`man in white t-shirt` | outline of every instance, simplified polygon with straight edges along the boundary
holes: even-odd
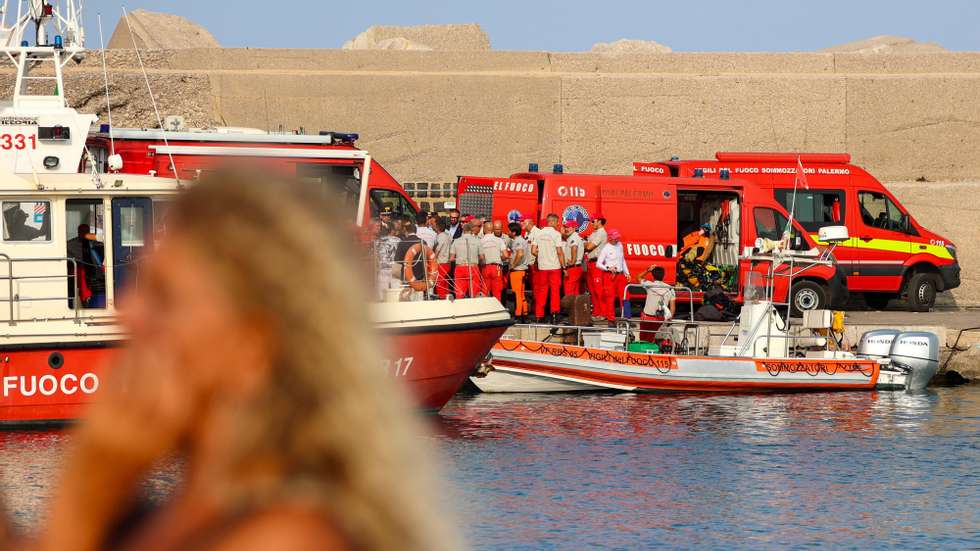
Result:
[[[535,319],[539,322],[543,321],[545,313],[545,303],[549,301],[549,311],[551,315],[551,322],[556,324],[560,309],[560,296],[563,270],[565,263],[562,236],[557,228],[559,217],[555,214],[548,214],[544,226],[535,233],[531,241],[532,251],[537,260],[537,269],[532,282],[532,292],[534,299]]]
[[[624,251],[621,241],[621,233],[617,230],[608,230],[608,241],[599,252],[596,262],[596,267],[602,272],[602,280],[600,310],[597,314],[594,310],[596,317],[604,318],[610,322],[615,320],[615,304],[617,300],[622,301],[622,297],[629,278],[629,271],[625,259]]]
[[[436,286],[436,294],[441,299],[445,299],[449,294],[452,287],[452,264],[450,259],[453,240],[445,220],[440,219],[436,221],[436,243],[433,248],[435,253],[438,266],[438,276]]]
[[[428,214],[424,211],[420,211],[416,218],[417,226],[416,234],[429,248],[434,249],[436,240],[437,233],[434,229],[435,219],[432,215]]]
[[[656,265],[652,265],[637,275],[637,281],[644,287],[647,296],[641,316],[640,329],[640,341],[652,342],[664,321],[671,319],[676,308],[676,292],[674,287],[664,282],[665,272],[663,267]],[[653,280],[646,279],[647,274],[651,275]]]
[[[503,275],[503,264],[508,254],[507,246],[502,239],[494,234],[492,223],[486,221],[481,239],[481,254],[484,262],[482,272],[484,284],[489,294],[501,301],[504,282]]]
[[[602,281],[602,272],[596,268],[595,263],[597,259],[599,252],[608,240],[607,233],[605,227],[606,223],[606,219],[602,213],[596,213],[591,219],[592,231],[589,235],[584,246],[587,254],[586,263],[586,274],[585,274],[587,286],[594,308],[600,299],[601,295]]]
[[[564,251],[566,262],[566,267],[564,285],[564,295],[577,295],[581,293],[581,283],[583,275],[583,263],[585,255],[584,241],[577,231],[578,223],[573,220],[569,220],[564,225]]]

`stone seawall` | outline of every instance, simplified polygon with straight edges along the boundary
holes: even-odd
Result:
[[[919,182],[976,180],[980,167],[980,53],[890,54],[803,53],[789,54],[677,53],[611,56],[591,53],[218,49],[146,51],[142,53],[163,113],[185,115],[190,126],[223,125],[292,130],[301,127],[311,132],[323,129],[360,132],[362,144],[402,182],[453,182],[458,174],[506,175],[536,161],[544,168],[559,162],[575,172],[629,173],[633,160],[658,160],[671,156],[710,157],[718,150],[845,151],[883,181],[907,182],[893,188],[923,224],[945,234],[960,246],[965,286],[954,294],[960,304],[980,304],[980,255],[974,204],[980,185]],[[156,125],[133,51],[109,51],[114,121],[117,125]],[[105,115],[100,58],[94,52],[84,63],[67,71],[73,102]]]

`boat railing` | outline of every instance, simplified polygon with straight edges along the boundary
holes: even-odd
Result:
[[[7,264],[6,275],[0,275],[0,279],[6,279],[7,296],[0,298],[0,303],[7,302],[7,322],[10,326],[25,322],[50,321],[50,317],[39,318],[35,317],[28,317],[20,318],[15,315],[15,304],[29,302],[43,302],[62,301],[69,303],[76,323],[81,323],[81,313],[77,272],[78,262],[75,258],[63,257],[11,258],[8,254],[0,253],[0,261]],[[31,281],[53,281],[65,280],[66,284],[70,283],[72,287],[70,294],[67,290],[64,294],[24,297],[14,291],[14,282]],[[69,268],[65,274],[60,273],[60,270],[45,274],[14,276],[14,263],[52,263],[67,263]]]
[[[644,323],[659,323],[659,328],[649,331],[654,333],[657,341],[669,340],[673,354],[691,356],[706,355],[710,345],[711,329],[718,326],[712,322],[701,322],[685,319],[666,320],[662,322],[633,319],[620,319],[615,325],[610,327],[543,324],[516,324],[504,336],[523,341],[560,344],[588,348],[603,348],[600,343],[589,342],[592,337],[602,339],[602,335],[619,335],[623,338],[622,349],[626,350],[631,343],[639,341],[638,335],[649,330],[644,328]]]
[[[647,289],[640,283],[633,283],[625,286],[622,298],[621,307],[624,319],[626,316],[626,304],[629,299],[630,289],[632,288],[640,290],[645,294]],[[693,305],[694,301],[694,291],[690,287],[684,286],[671,286],[670,289],[674,291],[675,295],[678,292],[682,292],[687,293],[689,300],[688,304]],[[691,322],[694,322],[694,310],[692,306],[689,310],[689,317]]]
[[[766,342],[765,356],[769,357],[771,350],[771,345],[773,340],[782,340],[788,343],[786,357],[806,357],[802,352],[804,350],[813,350],[819,346],[822,350],[827,351],[831,350],[830,344],[832,339],[828,336],[816,335],[757,335],[753,341],[752,346],[745,349],[754,351],[759,342],[765,340]],[[823,341],[823,344],[800,344],[808,342],[812,343],[815,341]]]

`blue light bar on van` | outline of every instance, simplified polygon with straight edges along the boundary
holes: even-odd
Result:
[[[556,174],[563,174],[564,170],[564,168],[562,164],[554,164],[553,167],[553,173]]]
[[[693,173],[693,177],[696,178],[703,178],[704,174],[704,172],[702,168],[696,168]]]
[[[322,130],[318,132],[320,136],[332,136],[332,143],[337,144],[352,144],[359,139],[359,133],[346,133]]]
[[[726,168],[724,168],[720,170],[720,174],[719,175],[721,180],[729,180],[730,178],[730,170]]]
[[[110,125],[108,124],[102,124],[101,123],[99,132],[102,133],[109,133],[110,131]]]
[[[528,168],[528,172],[533,173],[535,173],[539,171],[539,167],[538,163],[529,163]]]

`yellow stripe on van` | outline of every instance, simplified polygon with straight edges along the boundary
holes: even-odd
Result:
[[[911,254],[929,254],[941,259],[954,260],[948,249],[944,246],[908,241],[881,239],[873,239],[869,241],[864,241],[857,238],[851,238],[841,245],[845,247],[861,248]],[[826,243],[819,241],[817,233],[810,236],[820,245],[828,245]]]

